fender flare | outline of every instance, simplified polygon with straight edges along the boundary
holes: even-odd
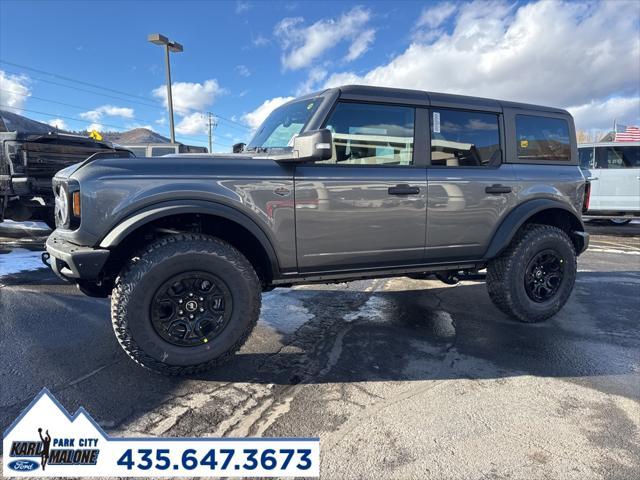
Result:
[[[506,217],[495,231],[484,256],[484,260],[488,260],[499,256],[505,248],[509,245],[519,228],[534,215],[545,210],[558,209],[565,211],[573,217],[578,228],[574,228],[575,232],[584,232],[584,225],[581,219],[574,210],[564,203],[556,200],[548,199],[534,199],[521,204],[508,213]],[[582,252],[586,246],[585,244],[583,248],[579,248],[578,253]],[[580,234],[576,233],[575,235],[580,236]],[[574,232],[570,232],[573,236]]]
[[[279,264],[275,250],[267,235],[257,223],[245,214],[231,207],[220,203],[198,200],[183,200],[164,202],[146,207],[131,214],[115,226],[100,242],[100,247],[110,249],[116,246],[130,234],[139,228],[153,221],[164,217],[181,214],[193,214],[214,215],[231,221],[241,226],[250,232],[261,245],[267,255],[274,277],[279,271]]]

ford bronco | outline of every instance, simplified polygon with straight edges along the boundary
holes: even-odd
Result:
[[[324,283],[393,276],[424,278],[433,274],[451,282],[462,272],[473,273],[485,269],[489,297],[504,314],[524,322],[540,322],[552,316],[564,306],[574,286],[577,256],[589,246],[581,217],[586,183],[579,167],[573,119],[564,109],[421,91],[345,85],[295,99],[271,112],[241,153],[222,155],[187,154],[157,158],[95,158],[60,171],[53,180],[57,228],[48,240],[43,258],[61,278],[75,282],[86,295],[111,298],[111,316],[116,337],[127,354],[142,366],[168,375],[203,371],[227,359],[242,346],[259,318],[262,291],[304,283]]]

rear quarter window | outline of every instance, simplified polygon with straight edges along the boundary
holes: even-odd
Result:
[[[517,156],[520,161],[570,161],[571,153],[569,127],[566,119],[529,115],[515,115]]]

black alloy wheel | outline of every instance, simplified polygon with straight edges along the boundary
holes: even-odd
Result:
[[[564,274],[564,261],[560,254],[556,251],[551,249],[547,249],[540,252],[532,258],[526,268],[524,281],[526,292],[530,299],[538,303],[543,303],[553,298],[559,290]]]
[[[150,307],[150,313],[152,324],[157,333],[166,341],[176,346],[199,346],[212,340],[220,334],[228,324],[233,308],[231,292],[225,283],[219,278],[207,272],[186,272],[172,277],[159,287],[153,297]]]

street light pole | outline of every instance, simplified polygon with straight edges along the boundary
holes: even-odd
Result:
[[[166,77],[167,89],[167,101],[169,113],[170,133],[170,140],[172,144],[176,144],[175,137],[174,125],[173,104],[172,98],[171,77],[169,52],[179,53],[183,51],[183,46],[177,42],[168,39],[166,36],[156,33],[148,36],[148,41],[157,45],[163,45],[165,49]]]
[[[167,93],[167,97],[169,114],[170,136],[170,140],[172,144],[176,144],[175,138],[174,123],[173,104],[172,97],[171,74],[170,68],[169,49],[169,45],[165,43],[165,51],[166,73]]]

